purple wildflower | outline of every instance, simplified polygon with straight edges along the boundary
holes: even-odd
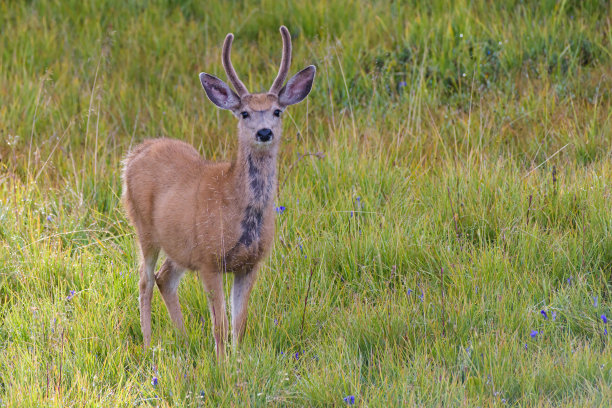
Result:
[[[605,314],[603,314],[600,316],[603,322],[603,323],[607,324],[608,320]]]
[[[598,296],[594,296],[593,299],[593,306],[596,307],[598,306]]]
[[[355,401],[355,399],[354,395],[349,395],[345,397],[344,396],[343,401],[349,405],[354,405]]]
[[[203,389],[200,393],[200,396],[203,400],[205,397],[205,392]]]
[[[304,258],[307,258],[307,256],[308,255],[304,254],[304,250],[303,247],[301,243],[301,239],[302,238],[298,237],[298,244],[300,251],[304,256]]]
[[[408,290],[407,288],[407,295],[410,296],[412,294],[413,290],[409,288]]]
[[[155,376],[154,375],[151,381],[151,383],[153,386],[154,387],[158,385],[158,378]]]
[[[294,355],[294,358],[297,360],[299,360],[299,356],[300,358],[299,353],[300,352],[296,352]]]
[[[552,311],[551,313],[552,317],[552,320],[555,321],[557,316],[557,315],[556,311]]]
[[[536,330],[532,330],[530,333],[530,335],[533,339],[534,338],[540,333]]]
[[[528,348],[528,346],[526,342],[524,345],[525,350],[529,349]]]
[[[69,296],[67,296],[66,300],[69,301],[73,298],[76,292],[73,290],[71,290]]]
[[[399,87],[402,88],[407,86],[407,82],[406,81],[402,81],[400,82],[399,83]]]
[[[46,217],[47,221],[52,222],[53,220],[52,215],[49,215]]]
[[[567,278],[567,281],[568,285],[571,285],[571,281],[572,277],[571,276]]]
[[[286,209],[286,207],[284,206],[274,207],[275,211],[279,214],[282,214]]]
[[[545,310],[541,310],[540,313],[545,318],[543,319],[548,319],[548,315],[546,311]]]

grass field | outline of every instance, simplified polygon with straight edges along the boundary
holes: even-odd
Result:
[[[345,0],[275,1],[0,1],[0,406],[346,406],[535,406],[609,406],[612,396],[612,301],[612,9],[609,2],[599,1],[388,1]],[[138,311],[138,258],[133,231],[120,204],[120,161],[132,146],[147,138],[163,136],[189,141],[209,160],[227,160],[235,150],[235,119],[209,102],[197,79],[201,70],[224,78],[220,49],[227,31],[236,35],[232,57],[235,67],[251,92],[267,89],[277,72],[281,49],[278,26],[288,25],[294,40],[293,74],[310,63],[319,68],[313,91],[305,102],[288,110],[279,163],[279,191],[276,239],[253,292],[244,347],[217,366],[205,294],[194,273],[184,278],[179,291],[189,339],[176,334],[158,292],[154,294],[152,349],[143,350]]]

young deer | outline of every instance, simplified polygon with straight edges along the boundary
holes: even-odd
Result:
[[[230,51],[234,35],[228,33],[223,46],[222,61],[227,75],[236,92],[220,79],[206,73],[198,75],[209,99],[220,108],[230,110],[238,119],[238,153],[233,162],[213,163],[202,159],[193,147],[181,141],[163,138],[146,141],[131,151],[125,159],[123,173],[123,202],[137,234],[142,256],[139,289],[140,319],[145,348],[151,344],[151,302],[154,285],[158,286],[172,321],[181,331],[185,330],[177,293],[179,282],[186,269],[198,271],[206,292],[211,316],[217,357],[223,356],[228,327],[223,287],[223,272],[232,272],[234,276],[231,298],[232,334],[234,347],[240,342],[245,330],[248,300],[257,275],[258,267],[272,245],[275,224],[273,206],[277,182],[276,163],[282,127],[282,112],[288,106],[302,101],[310,92],[316,70],[312,65],[299,72],[283,86],[291,61],[291,39],[288,29],[282,25],[283,54],[278,74],[268,93],[250,94],[238,77],[230,61]],[[164,251],[167,258],[156,275],[154,270],[160,249]]]

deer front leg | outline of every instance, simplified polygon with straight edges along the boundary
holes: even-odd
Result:
[[[257,265],[249,271],[235,275],[231,295],[232,307],[231,311],[232,315],[232,334],[233,348],[237,349],[243,337],[246,326],[248,311],[248,304],[251,292],[257,277]]]
[[[182,268],[169,258],[167,258],[156,275],[155,279],[172,321],[176,327],[180,330],[182,334],[185,334],[185,328],[177,292],[180,281],[186,269]]]
[[[211,315],[216,354],[218,359],[222,359],[225,355],[225,340],[227,339],[228,325],[223,287],[223,274],[212,268],[210,269],[206,268],[200,271],[200,277],[204,286],[207,295],[210,313]]]

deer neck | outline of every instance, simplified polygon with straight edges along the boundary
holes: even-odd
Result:
[[[240,244],[248,248],[253,245],[257,245],[260,239],[265,218],[270,216],[276,187],[276,168],[277,146],[273,146],[269,149],[254,149],[249,146],[240,145],[233,171],[235,190],[235,204],[240,214],[240,235],[235,247],[230,253],[237,249]]]
[[[235,172],[237,191],[244,207],[252,206],[251,207],[263,210],[273,203],[276,184],[276,174],[277,146],[274,146],[269,149],[254,149],[249,146],[240,146],[236,163],[236,172]]]

